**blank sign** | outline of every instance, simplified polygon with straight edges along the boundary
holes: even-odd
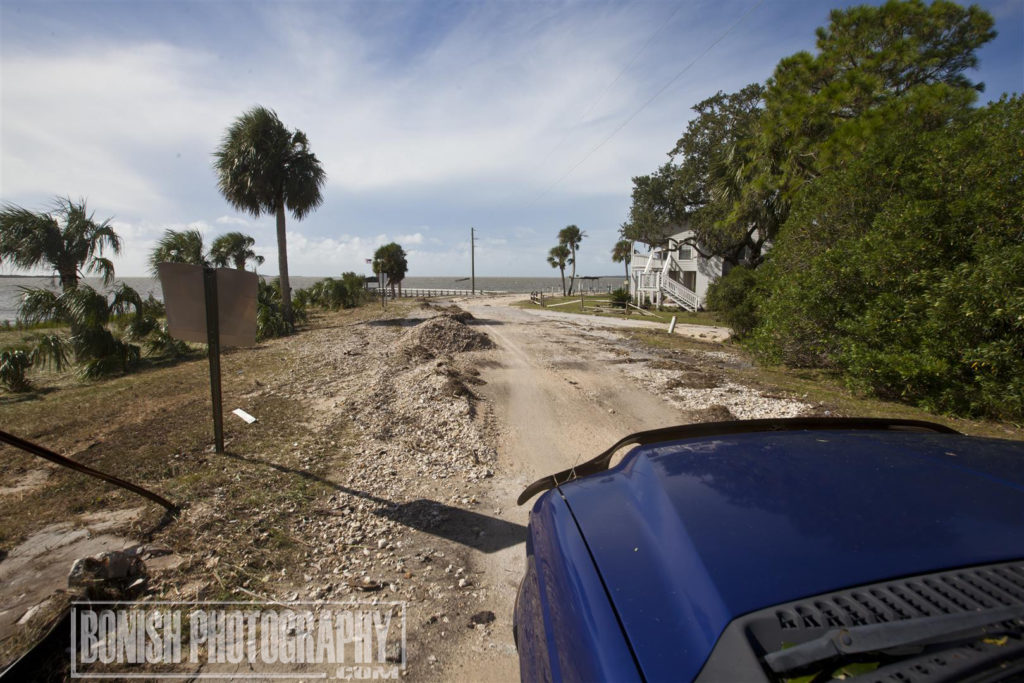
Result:
[[[208,341],[206,319],[204,284],[204,267],[195,265],[175,263],[160,263],[158,269],[166,310],[169,332],[173,337],[187,341],[204,343]],[[242,270],[221,268],[216,270],[219,336],[221,346],[253,346],[256,340],[256,322],[258,287],[258,275]]]

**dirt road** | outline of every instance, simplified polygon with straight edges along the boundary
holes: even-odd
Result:
[[[480,361],[481,376],[488,383],[479,390],[488,399],[499,429],[498,450],[502,476],[495,478],[492,503],[503,520],[523,525],[527,524],[529,504],[516,508],[515,498],[527,484],[543,476],[588,459],[627,433],[679,423],[680,411],[661,398],[629,381],[613,365],[623,361],[613,335],[596,328],[592,320],[581,316],[538,317],[530,312],[508,306],[507,300],[458,302],[472,313],[498,346]],[[519,543],[501,551],[477,558],[477,568],[491,587],[489,605],[504,628],[493,629],[491,642],[480,642],[466,651],[451,653],[452,661],[442,677],[457,680],[518,681],[518,662],[510,631],[515,593],[524,570],[525,544]]]

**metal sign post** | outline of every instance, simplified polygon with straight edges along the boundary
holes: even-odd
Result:
[[[207,344],[210,369],[210,381],[216,453],[224,453],[224,440],[220,356],[221,348],[254,345],[256,340],[256,321],[258,305],[258,277],[253,273],[241,270],[205,267],[196,265],[175,263],[160,263],[158,269],[166,308],[168,331],[177,339]]]
[[[224,453],[222,397],[221,386],[220,355],[219,323],[217,281],[217,274],[215,269],[205,266],[203,275],[206,317],[207,339],[213,416],[216,453]]]

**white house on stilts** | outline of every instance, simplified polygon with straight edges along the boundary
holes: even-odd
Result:
[[[694,242],[694,234],[692,230],[685,229],[669,237],[664,245],[653,248],[646,254],[632,253],[629,267],[629,291],[635,305],[640,306],[646,300],[656,306],[677,306],[683,309],[694,311],[703,309],[708,286],[728,271],[729,267],[721,257],[704,257],[688,242]]]

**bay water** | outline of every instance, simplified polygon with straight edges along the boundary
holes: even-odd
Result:
[[[12,276],[0,276],[0,321],[15,321],[24,288],[44,288],[60,291],[59,282],[56,277]],[[559,277],[476,277],[476,291],[522,293],[541,291],[547,294],[561,294],[561,281]],[[439,276],[435,277],[407,277],[403,282],[403,288],[414,289],[430,289],[471,290],[469,278]],[[123,282],[134,289],[145,299],[151,292],[156,299],[163,299],[159,280],[149,277],[117,278],[116,282]],[[583,292],[604,293],[625,285],[624,276],[610,276],[591,280],[581,280]],[[292,276],[291,281],[293,289],[308,288],[324,277]],[[100,290],[105,289],[100,278],[83,278],[82,282]]]

